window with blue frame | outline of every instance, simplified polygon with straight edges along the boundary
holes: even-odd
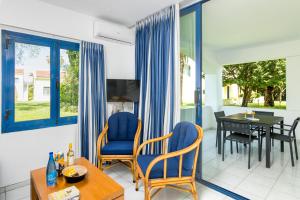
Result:
[[[77,123],[78,105],[79,67],[79,44],[71,42],[31,35],[3,30],[2,33],[2,131],[3,133],[35,129]]]

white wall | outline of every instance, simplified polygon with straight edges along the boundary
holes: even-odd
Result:
[[[290,56],[292,57],[287,57],[286,63],[287,65],[286,73],[287,79],[287,110],[292,111],[296,111],[300,112],[300,95],[299,91],[300,81],[299,77],[300,73],[300,56]]]
[[[223,65],[228,64],[233,64],[238,63],[258,61],[262,60],[275,59],[289,57],[299,56],[300,54],[300,40],[293,40],[295,41],[290,41],[278,43],[269,44],[265,45],[250,47],[246,48],[228,49],[220,51],[215,52],[215,57],[216,55],[217,62]]]
[[[4,0],[0,1],[0,29],[20,30],[3,26],[3,24],[46,33],[53,34],[64,37],[70,37],[79,40],[83,40],[101,43],[105,46],[105,58],[108,78],[134,78],[134,46],[130,46],[97,39],[93,38],[93,28],[94,18],[61,8],[54,6],[35,0]],[[5,134],[0,135],[0,187],[8,185],[29,179],[29,174],[30,170],[47,165],[48,153],[50,151],[66,150],[68,143],[75,142],[75,137],[77,133],[78,125],[68,125],[59,127],[49,128]],[[108,29],[111,27],[104,27],[103,28]],[[0,73],[2,68],[0,63]],[[29,31],[23,31],[25,32],[34,33]]]
[[[222,71],[220,68],[220,64],[216,61],[216,56],[213,51],[208,48],[204,47],[203,50],[203,72],[205,75],[205,96],[204,103],[205,101],[205,106],[203,106],[203,116],[202,114],[203,127],[205,130],[209,129],[216,128],[214,113],[216,111],[222,106],[222,76],[221,78]]]

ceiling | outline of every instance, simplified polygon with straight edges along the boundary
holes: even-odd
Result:
[[[203,42],[205,46],[213,50],[222,50],[232,48],[249,47],[264,44],[300,39],[300,0],[212,0],[204,4],[203,11]]]
[[[127,26],[129,27],[135,25],[136,22],[172,4],[173,4],[178,2],[182,0],[39,0],[51,4],[69,9],[91,16]]]
[[[206,48],[214,51],[228,49],[254,46],[264,44],[300,39],[300,0],[211,0],[203,5],[203,43]],[[91,16],[103,19],[130,27],[138,21],[174,3],[188,4],[197,0],[39,0],[47,3],[73,10]]]

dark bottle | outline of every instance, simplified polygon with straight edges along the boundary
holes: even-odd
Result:
[[[53,152],[50,152],[49,154],[49,158],[47,167],[46,176],[47,186],[55,186],[57,181],[57,174],[55,162],[53,156]]]

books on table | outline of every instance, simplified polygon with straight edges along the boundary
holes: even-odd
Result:
[[[52,193],[48,195],[48,200],[79,200],[80,198],[80,192],[75,186],[71,186],[71,187],[66,188],[62,190]]]

